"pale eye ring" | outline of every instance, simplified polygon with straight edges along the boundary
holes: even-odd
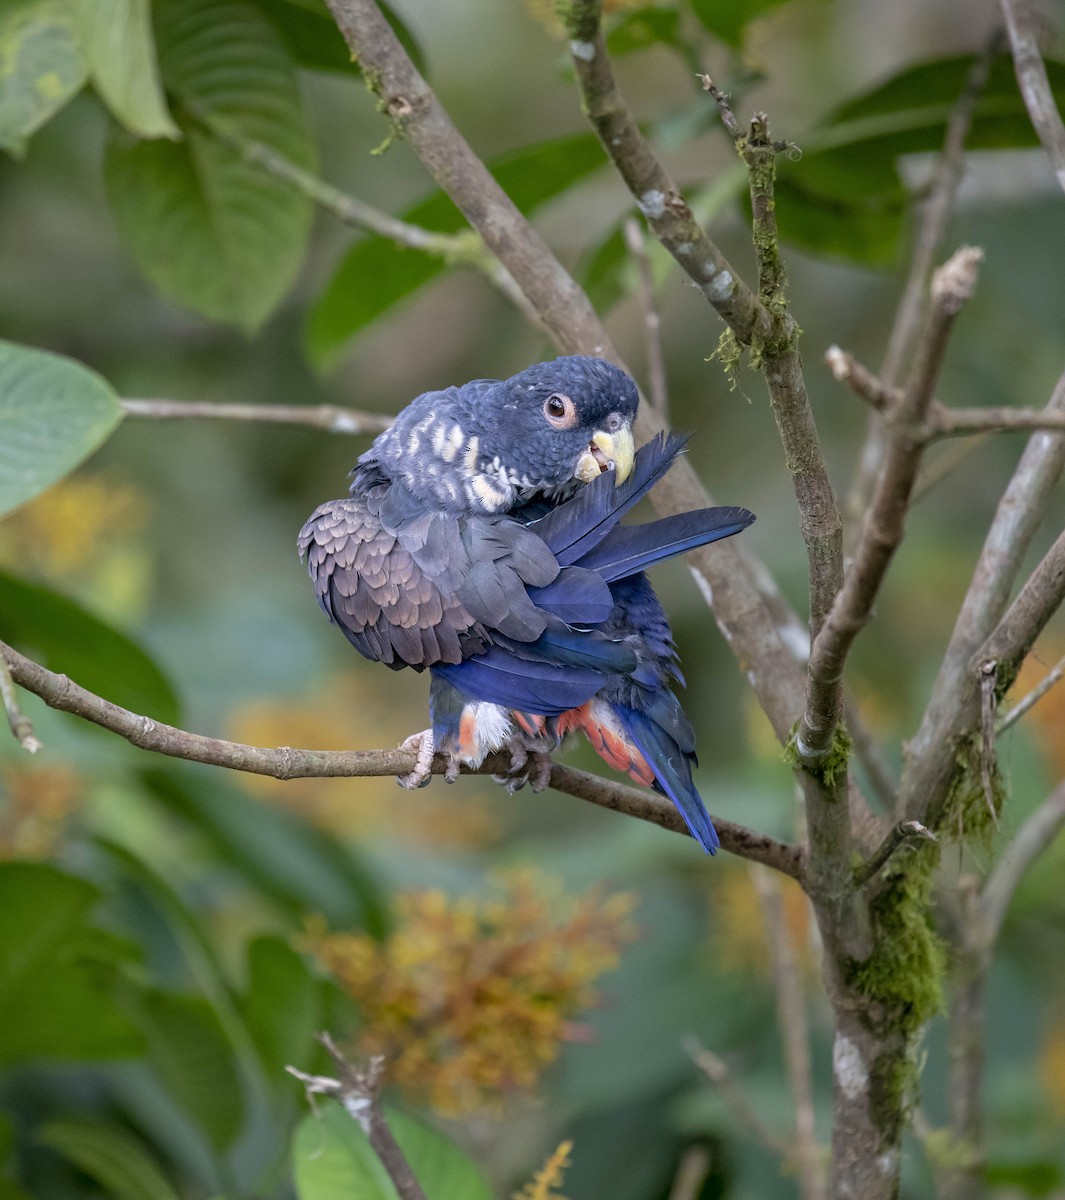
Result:
[[[576,408],[571,398],[561,393],[552,393],[545,401],[543,407],[544,414],[549,423],[556,428],[561,429],[572,428],[577,422]]]

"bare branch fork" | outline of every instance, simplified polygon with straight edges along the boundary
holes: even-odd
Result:
[[[282,779],[387,776],[407,773],[414,768],[415,753],[403,750],[337,751],[257,747],[192,733],[131,712],[84,689],[64,675],[55,674],[0,641],[0,661],[15,682],[42,699],[50,707],[73,714],[112,731],[139,748],[189,761]],[[558,791],[685,835],[688,829],[670,800],[555,763],[551,769],[550,786]],[[727,820],[714,820],[725,850],[772,867],[802,882],[805,866],[805,847],[780,842]],[[474,774],[502,774],[509,769],[509,754],[501,753],[489,757]],[[448,763],[440,755],[433,762],[433,774],[443,774]]]
[[[334,1098],[363,1131],[395,1188],[400,1200],[428,1200],[385,1118],[381,1104],[384,1059],[381,1055],[370,1058],[363,1069],[350,1063],[326,1031],[316,1036],[332,1058],[337,1070],[337,1078],[309,1074],[290,1065],[285,1069],[303,1084],[309,1101],[313,1104],[315,1095],[324,1095]]]

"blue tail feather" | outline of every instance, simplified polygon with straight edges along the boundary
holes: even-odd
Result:
[[[665,730],[643,712],[626,706],[615,705],[615,710],[623,726],[652,769],[658,783],[680,812],[693,836],[706,852],[713,855],[720,844],[718,836],[710,817],[692,781],[690,757]]]

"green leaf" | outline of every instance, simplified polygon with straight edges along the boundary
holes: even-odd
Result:
[[[113,114],[132,134],[147,138],[180,138],[180,133],[169,112],[162,89],[152,28],[149,0],[79,0],[75,7],[81,22],[82,47],[87,59],[94,86]]]
[[[735,50],[742,46],[745,31],[748,25],[771,10],[781,6],[787,0],[692,0],[692,9],[706,29]]]
[[[841,255],[878,266],[896,262],[909,198],[898,173],[897,164],[901,155],[941,150],[948,121],[970,74],[972,57],[953,57],[912,66],[872,90],[840,106],[803,140],[803,157],[797,162],[781,161],[776,196],[780,234],[789,241],[823,253]],[[1038,143],[1018,90],[1010,59],[999,59],[992,67],[988,82],[975,107],[966,148],[981,149],[1033,146]],[[1047,61],[1048,75],[1059,105],[1065,103],[1065,64]]]
[[[299,954],[284,940],[275,936],[263,936],[254,940],[248,947],[248,988],[243,1007],[245,1020],[271,1079],[278,1083],[285,1078],[283,1073],[287,1065],[305,1066],[314,1048],[313,1034],[323,1026],[320,1019],[319,984]]]
[[[154,797],[204,836],[218,855],[300,923],[308,912],[321,913],[332,926],[361,926],[377,938],[384,935],[388,920],[388,907],[375,880],[354,852],[295,816],[252,799],[215,774],[209,787],[193,771],[172,767],[147,770],[141,776]]]
[[[28,137],[43,125],[71,99],[86,82],[87,68],[78,45],[75,17],[64,0],[6,0],[0,8],[0,147],[16,157],[22,157]]]
[[[444,270],[446,265],[440,258],[409,249],[399,249],[387,238],[369,237],[357,242],[341,261],[330,282],[309,313],[305,342],[311,359],[319,368],[327,366],[349,339]],[[529,213],[555,197],[602,165],[605,159],[595,136],[583,134],[532,145],[497,159],[490,166],[494,176],[522,212]],[[435,192],[402,214],[405,221],[438,232],[453,233],[466,227],[463,217],[442,192]]]
[[[18,645],[53,670],[69,675],[85,688],[121,706],[169,724],[179,723],[181,707],[169,682],[149,656],[128,637],[59,593],[0,572],[0,605],[5,639]]]
[[[253,332],[267,319],[289,289],[302,261],[312,216],[312,203],[287,183],[274,178],[220,141],[210,130],[264,144],[302,168],[313,169],[316,155],[301,105],[294,67],[277,32],[253,4],[244,0],[165,0],[157,10],[157,36],[163,79],[184,138],[180,144],[158,141],[137,143],[118,135],[109,145],[105,164],[107,191],[117,224],[140,268],[163,294],[203,315]]]
[[[648,7],[626,13],[611,27],[607,36],[607,47],[610,54],[617,57],[657,44],[662,44],[677,48],[682,47],[679,12],[674,8]]]
[[[40,1058],[67,1060],[116,1058],[137,1054],[142,1048],[141,1038],[112,999],[116,960],[126,956],[125,945],[87,925],[88,914],[100,895],[96,886],[42,864],[11,862],[0,864],[0,1066]]]
[[[196,1121],[213,1147],[220,1150],[229,1145],[240,1131],[244,1117],[243,1094],[229,1042],[213,1007],[205,999],[155,990],[147,990],[131,1001],[130,1016],[144,1036],[149,1064],[178,1104]]]
[[[166,1178],[154,1157],[140,1141],[119,1127],[70,1118],[49,1121],[39,1132],[40,1140],[55,1149],[81,1170],[102,1185],[111,1200],[179,1200],[179,1194]]]
[[[36,496],[69,473],[105,441],[124,416],[115,391],[101,376],[65,356],[0,341],[0,516]]]
[[[358,1124],[337,1104],[330,1102],[320,1106],[319,1115],[306,1117],[297,1131],[293,1156],[298,1200],[397,1200],[397,1193]],[[491,1200],[491,1191],[475,1165],[452,1143],[438,1131],[396,1110],[385,1112],[391,1130],[424,1191],[435,1200]]]
[[[270,18],[296,63],[304,68],[348,74],[360,74],[359,69],[324,0],[256,0],[257,4]],[[419,71],[424,75],[426,71],[426,61],[420,46],[408,28],[390,7],[382,3],[379,7]]]

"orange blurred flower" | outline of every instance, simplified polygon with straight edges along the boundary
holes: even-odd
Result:
[[[503,876],[494,896],[451,899],[438,890],[404,893],[398,899],[396,928],[382,944],[363,934],[335,934],[311,930],[309,949],[358,1003],[364,1023],[357,1042],[360,1056],[383,1055],[390,1078],[409,1094],[447,1116],[493,1108],[509,1095],[533,1091],[544,1068],[556,1059],[563,1041],[573,1040],[571,1019],[597,1002],[596,980],[618,964],[621,946],[635,936],[631,894],[604,895],[598,888],[572,898],[532,871]]]
[[[0,796],[6,801],[0,808],[0,859],[25,858],[41,859],[50,856],[64,835],[71,817],[81,805],[83,797],[83,785],[80,777],[71,767],[62,765],[33,767],[10,763],[0,768]]]

